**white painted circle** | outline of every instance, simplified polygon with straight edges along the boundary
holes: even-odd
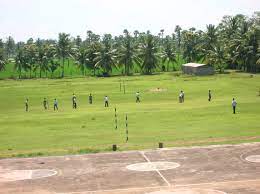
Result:
[[[250,162],[259,163],[260,163],[260,155],[251,155],[245,158],[245,159]]]
[[[177,189],[179,190],[167,191],[160,191],[149,193],[150,194],[227,194],[227,193],[220,191],[216,190],[202,189]]]
[[[176,168],[180,166],[180,164],[173,162],[147,162],[143,163],[138,163],[130,165],[129,164],[126,168],[130,170],[137,171],[150,171],[163,170],[167,170]]]
[[[0,175],[0,182],[18,181],[21,180],[35,179],[44,178],[56,175],[58,171],[46,169],[38,169],[36,170],[17,170],[2,172]]]

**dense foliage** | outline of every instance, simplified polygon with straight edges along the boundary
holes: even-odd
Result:
[[[146,33],[142,32],[134,31],[133,35],[125,29],[122,35],[113,37],[110,33],[100,36],[91,31],[87,31],[87,36],[84,41],[79,35],[75,38],[65,33],[60,33],[57,41],[38,39],[35,41],[31,38],[26,42],[20,42],[16,43],[12,37],[8,37],[5,42],[0,39],[0,71],[4,71],[8,60],[13,61],[15,70],[18,72],[18,77],[21,78],[22,72],[26,72],[29,77],[42,77],[45,73],[45,77],[52,76],[59,68],[61,71],[60,77],[64,77],[64,70],[66,60],[68,66],[73,65],[77,66],[80,70],[82,75],[86,75],[86,71],[93,72],[93,75],[97,75],[97,70],[99,75],[107,76],[111,74],[113,70],[118,70],[123,74],[130,75],[136,72],[140,72],[146,74],[150,74],[156,71],[171,71],[178,70],[180,66],[180,58],[185,62],[202,62],[214,66],[219,72],[223,72],[225,68],[236,69],[253,73],[260,72],[260,12],[256,12],[251,18],[240,14],[235,16],[224,16],[220,24],[216,26],[210,24],[206,26],[206,30],[204,31],[193,28],[186,30],[177,25],[173,33],[164,37],[164,32],[163,28],[157,35],[152,35],[148,30]],[[73,60],[73,64],[69,63]]]

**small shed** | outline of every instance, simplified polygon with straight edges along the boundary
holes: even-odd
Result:
[[[200,75],[213,75],[215,71],[214,72],[214,67],[210,66],[210,65],[194,63],[187,63],[182,65],[182,69],[183,73],[187,74]]]

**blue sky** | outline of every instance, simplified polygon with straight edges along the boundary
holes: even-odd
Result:
[[[165,29],[165,34],[171,34],[174,30],[175,25],[179,25],[183,28],[188,28],[192,26],[201,29],[205,29],[206,24],[218,24],[221,20],[222,16],[227,15],[234,15],[239,13],[251,16],[254,11],[260,11],[260,0],[0,0],[0,38],[4,39],[10,35],[14,37],[16,41],[26,40],[31,37],[36,38],[57,38],[59,32],[64,32],[69,33],[73,36],[79,35],[85,38],[87,30],[91,30],[96,33],[100,34],[109,33],[116,35],[121,34],[125,28],[131,31],[137,30],[142,31],[149,30],[156,35],[161,29]]]

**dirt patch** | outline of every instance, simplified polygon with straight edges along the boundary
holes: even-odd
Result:
[[[161,88],[157,87],[159,88],[153,88],[148,91],[152,92],[166,92],[168,90],[165,88]]]
[[[163,191],[159,191],[150,193],[148,194],[226,194],[226,193],[221,191],[215,190],[199,189],[181,189],[181,190],[165,191],[161,190]]]

